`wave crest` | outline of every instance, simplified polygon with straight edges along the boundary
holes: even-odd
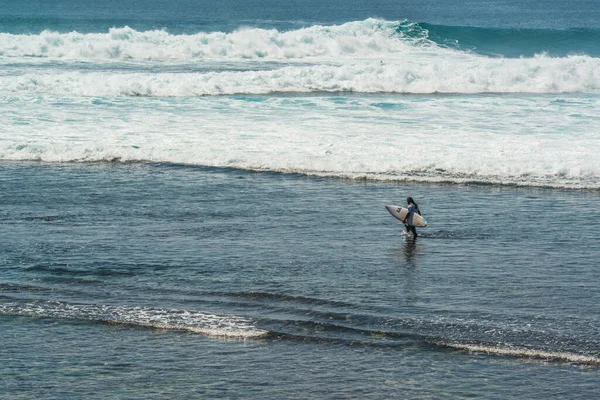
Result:
[[[275,29],[242,28],[230,33],[220,32],[204,32],[178,35],[170,34],[165,30],[137,31],[129,27],[112,28],[106,33],[82,33],[76,32],[64,33],[45,31],[35,35],[0,34],[0,54],[9,57],[40,57],[95,60],[100,59],[141,60],[178,60],[183,61],[213,59],[230,60],[266,59],[271,60],[288,60],[318,57],[379,56],[407,51],[416,39],[421,44],[426,42],[426,32],[413,23],[408,22],[369,19],[333,26],[316,26],[290,31],[279,31]]]
[[[217,95],[331,92],[430,94],[435,93],[551,93],[594,92],[600,90],[600,59],[583,56],[556,58],[541,56],[529,59],[496,59],[471,56],[462,59],[428,58],[395,62],[340,65],[289,66],[267,71],[218,71],[203,73],[110,73],[88,72],[30,73],[17,76],[0,76],[0,88],[8,92],[40,93],[83,96],[110,96],[187,97]]]
[[[597,44],[600,37],[600,29],[536,29],[492,28],[438,25],[408,21],[389,21],[373,18],[362,21],[354,21],[336,25],[316,25],[294,30],[281,30],[256,27],[243,27],[231,32],[201,32],[186,34],[173,34],[164,29],[139,31],[127,26],[109,28],[108,32],[94,33],[43,31],[37,34],[18,34],[0,33],[0,57],[31,57],[72,60],[118,60],[195,62],[209,60],[270,60],[339,59],[373,57],[382,58],[410,56],[421,51],[432,51],[445,54],[467,51],[481,54],[511,57],[531,57],[536,54],[545,53],[561,57],[577,54],[585,54],[595,57],[600,55]]]

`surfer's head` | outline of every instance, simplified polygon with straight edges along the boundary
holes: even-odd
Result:
[[[415,203],[412,197],[408,197],[407,200],[407,204],[415,204]]]

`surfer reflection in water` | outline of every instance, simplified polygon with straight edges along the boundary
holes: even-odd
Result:
[[[421,213],[418,206],[415,202],[412,197],[407,197],[408,208],[408,214],[406,218],[402,221],[405,225],[407,233],[412,232],[414,238],[417,238],[418,234],[417,233],[416,228],[413,224],[413,216],[416,212],[419,216]]]

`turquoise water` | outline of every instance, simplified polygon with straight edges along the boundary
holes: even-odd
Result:
[[[593,2],[498,2],[250,2],[64,2],[0,2],[0,226],[0,359],[0,398],[293,398],[484,398],[593,398],[598,390],[600,356],[599,259],[600,120],[599,15]],[[413,241],[383,205],[403,205],[407,196],[415,197],[429,224]]]

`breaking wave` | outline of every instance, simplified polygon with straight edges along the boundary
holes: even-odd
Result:
[[[340,65],[287,66],[268,71],[215,71],[203,73],[114,73],[82,72],[32,73],[15,76],[0,76],[0,91],[12,93],[30,93],[87,96],[105,96],[184,97],[247,94],[334,92],[426,94],[439,93],[541,93],[594,92],[600,90],[600,60],[586,56],[573,56],[566,58],[552,58],[543,56],[527,59],[498,59],[475,56],[465,56],[464,60],[437,58],[391,62],[382,65],[378,63]]]
[[[487,154],[487,160],[481,160],[485,155],[460,159],[467,156],[460,153],[450,155],[446,153],[426,155],[417,154],[413,157],[406,156],[402,158],[393,153],[377,156],[377,148],[365,147],[364,152],[349,159],[347,154],[318,154],[286,152],[273,154],[273,149],[257,153],[252,150],[257,143],[248,143],[250,150],[214,147],[210,152],[203,149],[201,144],[188,144],[189,148],[163,149],[152,148],[147,150],[121,146],[106,148],[74,148],[68,144],[64,147],[57,144],[40,146],[24,146],[18,149],[0,149],[0,160],[25,161],[92,163],[119,163],[142,162],[190,165],[205,167],[228,168],[261,172],[271,172],[357,180],[467,184],[488,184],[492,185],[600,190],[600,170],[593,160],[594,156],[581,153],[574,158],[554,159],[555,154],[544,154],[540,157],[519,153],[518,157],[531,157],[527,164],[506,165],[505,154],[494,155],[492,151]]]
[[[600,59],[584,52],[568,53],[553,57],[542,49],[532,52],[528,57],[508,58],[480,55],[462,48],[454,36],[471,37],[470,30],[429,25],[406,21],[388,21],[369,19],[337,25],[311,27],[289,31],[255,28],[245,28],[230,33],[209,32],[175,36],[163,30],[137,31],[128,27],[110,29],[107,33],[62,33],[46,31],[28,35],[0,34],[0,60],[10,67],[0,78],[0,91],[61,94],[91,96],[135,96],[178,97],[232,94],[298,93],[315,92],[404,93],[550,93],[594,91],[600,90]],[[143,71],[158,63],[163,66],[181,65],[176,72]],[[27,72],[27,67],[38,62],[46,63],[43,71]],[[106,72],[91,71],[80,64],[104,65]],[[492,32],[483,32],[480,36],[497,35]],[[467,48],[479,45],[466,43]]]
[[[152,60],[156,61],[177,60],[182,61],[214,59],[226,60],[249,59],[274,60],[289,60],[322,57],[330,58],[381,56],[407,53],[419,49],[460,49],[488,55],[498,55],[515,57],[546,53],[562,57],[571,54],[585,54],[595,57],[600,55],[597,44],[600,37],[600,29],[541,29],[491,28],[439,25],[406,21],[389,21],[370,18],[366,20],[328,26],[318,25],[292,30],[282,30],[253,27],[244,27],[231,32],[201,32],[189,34],[174,34],[164,30],[138,31],[127,26],[110,28],[107,32],[100,33],[60,32],[45,30],[37,34],[18,34],[0,33],[0,56],[11,57],[32,57],[89,60]]]
[[[337,25],[311,27],[286,31],[246,27],[233,32],[205,32],[175,35],[163,30],[137,31],[127,27],[110,29],[107,33],[48,32],[26,35],[0,33],[0,100],[5,102],[5,129],[0,147],[0,160],[62,162],[155,162],[377,180],[500,184],[599,189],[600,171],[597,160],[597,106],[600,89],[600,59],[587,54],[555,56],[539,53],[530,57],[508,58],[478,54],[462,47],[479,47],[487,38],[505,34],[525,40],[528,32],[430,25],[422,23],[370,19]],[[592,31],[543,31],[539,35],[562,35],[580,42],[599,33]],[[393,144],[400,140],[419,143],[419,149],[408,153]],[[420,96],[398,96],[389,94],[433,94],[424,101]],[[490,93],[516,94],[512,100],[509,96],[477,96]],[[344,96],[314,96],[342,92]],[[543,99],[561,93],[560,99]],[[369,94],[355,97],[348,93]]]
[[[243,28],[230,33],[220,32],[204,32],[188,35],[173,35],[164,30],[138,31],[128,27],[112,28],[106,33],[63,33],[44,31],[39,34],[26,35],[0,34],[0,55],[7,57],[34,57],[97,60],[101,59],[142,60],[152,60],[156,61],[177,60],[181,61],[215,59],[226,60],[246,60],[250,59],[273,60],[283,59],[288,60],[319,57],[374,56],[407,52],[413,42],[426,43],[426,34],[414,35],[412,31],[419,28],[417,24],[406,22],[395,22],[370,19],[333,26],[316,26],[290,31],[280,31],[273,29]]]

